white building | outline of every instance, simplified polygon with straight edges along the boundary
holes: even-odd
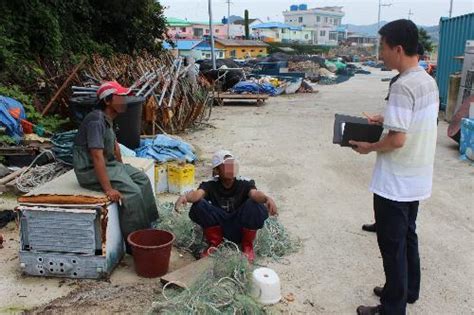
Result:
[[[342,18],[346,15],[342,10],[343,7],[338,6],[314,8],[308,9],[306,4],[302,4],[300,5],[292,5],[289,10],[283,12],[284,19],[286,24],[308,28],[314,30],[314,40],[316,45],[337,45],[339,41],[341,41],[341,28]]]
[[[230,24],[230,38],[233,39],[245,39],[245,21],[243,20],[237,20]],[[250,34],[248,35],[252,36],[252,32],[251,31],[253,26],[263,23],[260,19],[249,19],[249,28]]]

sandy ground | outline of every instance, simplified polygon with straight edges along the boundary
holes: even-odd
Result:
[[[301,238],[303,246],[299,252],[290,256],[288,265],[270,262],[269,266],[277,271],[281,278],[283,296],[293,293],[295,300],[280,307],[283,313],[332,314],[354,314],[358,304],[376,304],[377,300],[372,291],[373,286],[383,284],[384,278],[381,259],[374,234],[361,231],[361,224],[373,222],[372,197],[368,190],[375,155],[361,156],[350,150],[331,144],[334,113],[359,114],[363,111],[376,113],[383,108],[388,83],[379,80],[394,74],[373,69],[373,74],[368,76],[359,75],[337,86],[318,86],[319,94],[301,94],[272,98],[263,106],[228,106],[213,109],[212,126],[182,136],[197,147],[204,161],[199,168],[199,174],[205,174],[213,151],[223,148],[230,149],[239,157],[241,174],[255,179],[259,188],[274,197],[280,209],[280,219],[293,234]],[[454,142],[446,137],[447,123],[440,121],[433,196],[421,204],[418,220],[422,274],[421,299],[414,305],[408,306],[408,314],[474,314],[474,229],[472,212],[474,201],[474,167],[468,163],[460,161]],[[147,310],[151,301],[160,294],[160,286],[157,280],[144,280],[134,276],[132,263],[129,258],[116,270],[109,281],[80,281],[30,278],[19,275],[17,252],[18,240],[16,226],[12,223],[0,232],[7,234],[5,248],[0,250],[0,312],[18,311],[31,308],[36,312],[97,313],[141,313]],[[188,257],[181,257],[175,253],[172,264],[173,269],[189,261]]]

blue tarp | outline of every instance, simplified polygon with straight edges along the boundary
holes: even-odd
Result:
[[[465,160],[469,159],[474,161],[474,119],[463,118],[461,124],[460,148],[461,159]]]
[[[14,99],[0,95],[0,125],[5,126],[8,135],[14,139],[18,144],[22,137],[23,133],[21,125],[20,120],[12,117],[8,110],[18,108],[20,109],[20,119],[26,119],[26,115],[22,104]]]
[[[272,96],[276,95],[277,91],[277,90],[272,84],[268,83],[259,84],[252,81],[242,81],[238,83],[231,89],[235,93],[243,93],[245,92],[255,94],[267,94]]]
[[[145,139],[140,141],[140,147],[135,150],[137,157],[150,158],[162,163],[172,161],[185,161],[189,163],[194,162],[197,158],[192,149],[191,145],[183,141],[163,135],[159,135],[154,139]]]

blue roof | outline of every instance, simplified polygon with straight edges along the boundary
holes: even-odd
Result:
[[[178,50],[190,50],[200,43],[202,41],[200,40],[176,40],[174,42]],[[172,49],[171,45],[167,42],[163,42],[163,48],[168,49]]]
[[[343,32],[347,31],[347,27],[345,26],[339,25],[341,26],[339,26],[336,28],[337,32]]]
[[[262,23],[251,27],[253,28],[251,29],[262,29],[281,28],[293,30],[302,30],[302,27],[294,26],[287,24],[279,22],[270,22],[266,23]]]

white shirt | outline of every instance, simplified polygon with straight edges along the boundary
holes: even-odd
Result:
[[[384,129],[407,133],[404,147],[388,152],[378,152],[370,189],[374,193],[387,199],[402,202],[425,200],[431,196],[435,150],[437,137],[437,121],[439,105],[439,94],[437,86],[433,78],[429,76],[423,68],[415,67],[405,71],[391,87],[389,99],[384,114]]]

